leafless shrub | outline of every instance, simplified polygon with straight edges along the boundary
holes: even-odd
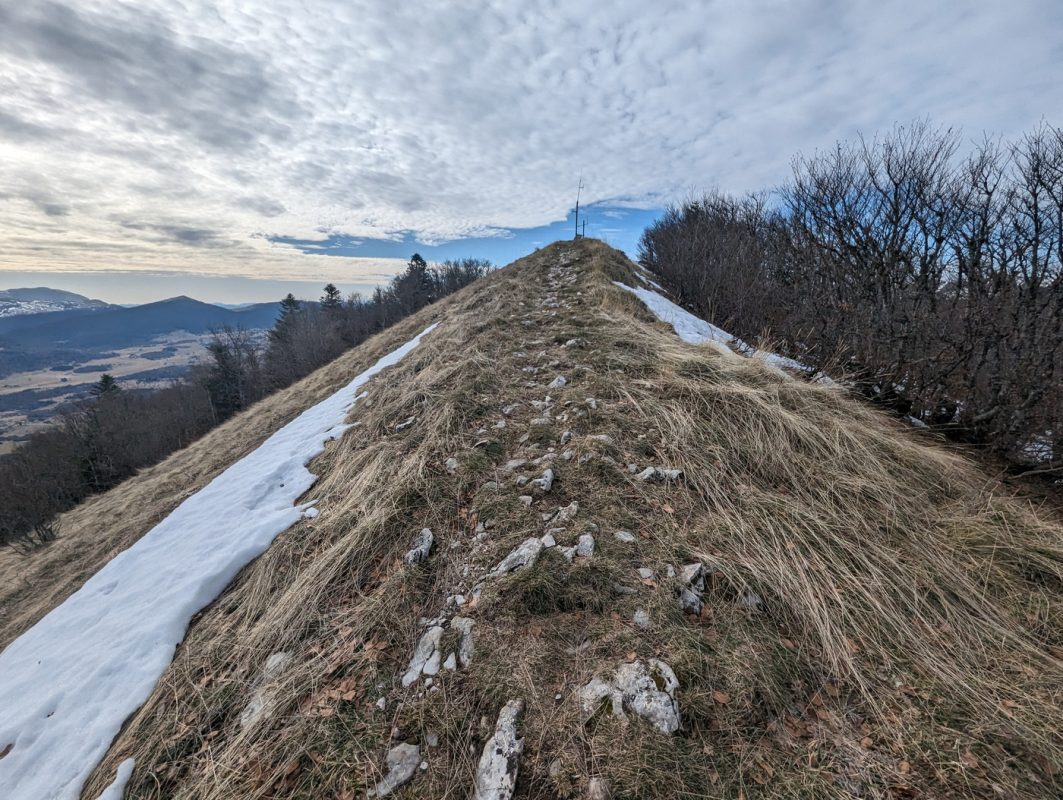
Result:
[[[1063,144],[1063,130],[1044,125],[1012,144],[986,140],[961,159],[959,134],[922,123],[793,161],[793,179],[769,203],[763,198],[737,199],[713,194],[672,209],[642,236],[640,259],[689,307],[739,335],[751,338],[767,336],[815,367],[842,363],[869,395],[1020,462],[1063,458]]]

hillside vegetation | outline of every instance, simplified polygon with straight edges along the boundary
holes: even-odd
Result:
[[[512,777],[518,798],[1059,797],[1063,764],[1063,525],[999,488],[970,462],[837,389],[796,379],[758,360],[685,343],[612,280],[638,286],[637,268],[621,254],[594,240],[551,245],[400,321],[306,378],[242,411],[189,447],[61,517],[62,539],[22,560],[0,553],[0,646],[6,645],[188,496],[290,419],[431,323],[440,323],[408,358],[372,380],[351,415],[352,427],[313,463],[317,515],[290,528],[197,617],[151,698],[128,722],[82,793],[95,800],[129,756],[135,759],[126,798],[358,798],[392,788],[383,780],[406,756],[411,770],[390,796],[407,798],[506,798]],[[504,773],[494,789],[483,784],[485,764]]]
[[[1045,124],[1012,142],[988,140],[970,149],[957,133],[921,123],[795,159],[792,179],[777,193],[745,199],[714,194],[674,207],[643,235],[639,259],[687,307],[748,340],[765,339],[808,365],[848,373],[869,396],[954,437],[984,446],[997,456],[1042,472],[1063,470],[1063,130]]]

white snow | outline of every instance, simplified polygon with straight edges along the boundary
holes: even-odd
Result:
[[[747,345],[737,340],[729,333],[693,315],[655,291],[648,289],[632,287],[620,282],[614,281],[615,285],[636,295],[658,319],[672,326],[679,338],[688,343],[695,344],[711,344],[722,353],[733,353],[730,345],[733,341],[741,349],[750,349]]]
[[[637,296],[658,319],[672,326],[679,338],[690,344],[709,344],[720,352],[726,354],[737,352],[745,356],[759,359],[769,366],[778,369],[790,369],[807,374],[811,372],[809,367],[793,359],[766,351],[759,350],[718,327],[692,314],[655,291],[630,286],[614,280],[615,285]],[[818,372],[812,380],[828,385],[834,385],[832,379]],[[647,280],[636,273],[641,280]]]
[[[652,288],[662,292],[665,291],[662,286],[651,279],[640,271],[636,271],[635,274],[638,279]]]
[[[0,761],[0,797],[31,800],[78,799],[85,780],[106,751],[124,721],[145,701],[171,660],[192,616],[221,593],[238,572],[264,551],[277,536],[305,516],[306,505],[293,505],[317,480],[304,466],[350,426],[343,424],[363,385],[373,376],[404,358],[435,325],[378,361],[337,392],[301,414],[178,506],[171,514],[128,549],[116,556],[76,592],[0,653],[0,752],[9,744],[13,747]],[[123,775],[133,764],[124,761],[113,791],[120,791]]]
[[[98,800],[121,800],[124,792],[125,786],[131,776],[134,765],[134,758],[126,758],[119,766],[116,771],[116,776],[113,782],[99,795]]]

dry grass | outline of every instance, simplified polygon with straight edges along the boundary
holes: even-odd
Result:
[[[358,798],[377,780],[387,747],[397,740],[419,742],[428,764],[397,797],[467,798],[476,761],[502,703],[518,694],[526,703],[520,798],[580,797],[592,775],[606,778],[615,797],[1059,797],[1063,567],[1063,529],[1001,491],[969,463],[837,391],[787,380],[756,363],[684,345],[606,278],[632,281],[628,261],[602,244],[554,245],[448,299],[441,325],[405,362],[378,377],[352,413],[360,424],[316,460],[318,516],[287,531],[197,619],[152,697],[127,725],[85,790],[94,798],[125,757],[137,758],[127,796],[142,798]],[[428,323],[424,313],[243,416],[156,468],[67,516],[65,541],[31,563],[37,591],[6,596],[4,624],[8,637],[64,596],[108,555],[127,545],[188,493],[291,416]],[[477,655],[471,667],[404,690],[398,683],[426,617],[435,617],[521,540],[545,532],[541,514],[575,500],[582,511],[558,538],[564,546],[597,524],[595,558],[570,565],[550,550],[526,572],[489,582],[474,609]],[[574,692],[594,674],[633,657],[661,657],[679,676],[683,728],[673,737],[604,716],[580,725]],[[558,436],[573,430],[572,460],[555,460],[555,489],[525,508],[514,475],[536,477],[542,468],[505,472],[505,460],[561,453]],[[265,659],[281,649],[295,656],[273,688],[278,703],[256,725],[238,724]],[[684,615],[668,568],[700,559],[714,568],[701,617]],[[574,257],[576,283],[561,290],[562,308],[542,307],[552,266]],[[434,556],[418,568],[403,567],[400,558],[422,525],[436,532]],[[641,483],[627,469],[627,463],[682,468],[686,479],[678,484]],[[546,384],[559,372],[570,380],[554,397],[552,425],[532,426]],[[81,557],[86,563],[53,587],[47,575]],[[631,622],[638,607],[654,622],[647,631]],[[492,522],[482,546],[473,539],[477,522]],[[637,533],[633,545],[613,540],[617,528]],[[111,529],[117,508],[139,515]],[[398,434],[392,426],[412,414],[418,424]],[[443,465],[452,455],[461,463],[454,476]],[[653,568],[654,580],[639,580],[640,566]],[[560,346],[578,336],[585,348]]]

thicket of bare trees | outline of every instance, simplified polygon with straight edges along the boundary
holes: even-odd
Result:
[[[26,550],[52,540],[56,535],[54,516],[93,494],[104,491],[190,442],[258,399],[301,378],[391,324],[485,275],[492,266],[486,261],[467,259],[430,266],[416,254],[403,272],[367,300],[356,295],[344,300],[334,285],[327,285],[320,302],[301,303],[289,294],[281,303],[279,318],[263,344],[251,332],[226,328],[215,332],[208,346],[209,361],[164,389],[152,391],[125,389],[111,375],[104,375],[81,404],[62,415],[54,426],[36,435],[10,455],[0,459],[0,544]]]
[[[922,123],[794,161],[792,180],[775,195],[743,198],[713,194],[673,208],[642,236],[639,259],[689,308],[742,337],[770,339],[774,346],[817,368],[845,368],[868,393],[921,420],[991,448],[1016,462],[1063,462],[1063,130],[1043,125],[1015,142],[985,141],[962,154],[960,136]]]

